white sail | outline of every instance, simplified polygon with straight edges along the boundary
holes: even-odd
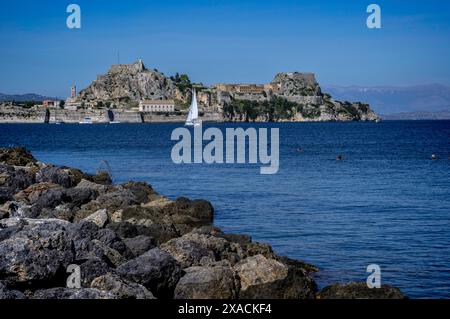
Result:
[[[186,125],[195,125],[198,118],[198,107],[195,89],[193,89],[192,94],[192,100],[188,115],[186,122]]]

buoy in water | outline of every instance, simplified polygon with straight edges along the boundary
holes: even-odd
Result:
[[[336,158],[336,160],[340,161],[344,159],[345,158],[341,155],[338,155]]]
[[[433,154],[432,153],[431,159],[433,160],[437,160],[438,159],[437,155]]]

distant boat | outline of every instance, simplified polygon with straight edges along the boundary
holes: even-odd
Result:
[[[375,121],[375,123],[380,123],[381,121],[381,119],[377,118]]]
[[[84,121],[80,121],[79,124],[93,124],[92,118],[90,117],[86,117],[82,120]]]
[[[109,124],[119,124],[122,122],[118,121],[110,121]]]
[[[200,120],[198,118],[198,107],[195,89],[193,89],[192,92],[192,100],[185,126],[192,126],[197,127],[195,126],[200,126],[201,124]]]

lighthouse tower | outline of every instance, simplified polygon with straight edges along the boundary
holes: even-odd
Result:
[[[76,87],[77,86],[73,85],[71,87],[71,98],[74,99],[75,99],[76,95]]]

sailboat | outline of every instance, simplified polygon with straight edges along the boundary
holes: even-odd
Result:
[[[195,126],[200,126],[201,124],[200,120],[198,118],[198,107],[197,103],[196,92],[194,88],[192,91],[192,100],[185,126],[192,126],[197,127]]]

